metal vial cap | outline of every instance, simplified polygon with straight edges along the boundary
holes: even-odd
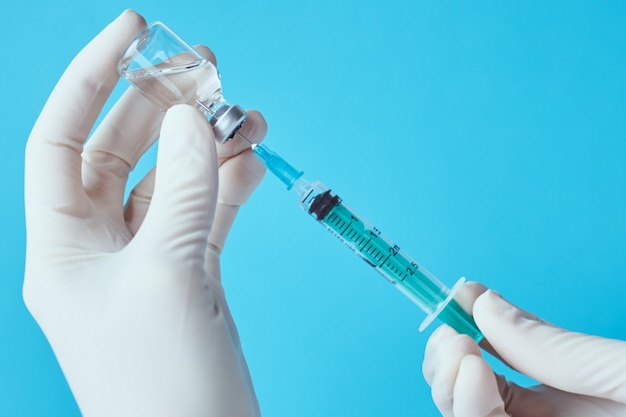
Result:
[[[220,143],[224,143],[231,139],[247,118],[247,114],[244,109],[237,105],[224,105],[217,109],[217,110],[210,120],[216,140]]]

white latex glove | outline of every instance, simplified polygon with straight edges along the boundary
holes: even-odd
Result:
[[[220,284],[219,253],[239,207],[259,183],[265,170],[241,140],[217,146],[208,122],[196,109],[183,105],[171,108],[165,117],[133,88],[129,89],[97,128],[83,150],[83,145],[117,79],[116,64],[123,50],[145,25],[143,18],[128,10],[109,25],[74,59],[52,93],[32,131],[26,150],[26,182],[27,258],[24,288],[25,302],[47,337],[85,417],[163,416],[257,416],[260,412],[236,331]],[[143,152],[160,136],[156,174],[152,172],[138,184],[124,208],[124,190],[129,173]],[[251,111],[243,131],[248,138],[260,142],[267,128],[261,114]]]
[[[626,342],[571,332],[547,323],[507,302],[494,291],[488,290],[480,295],[487,288],[472,282],[465,290],[464,299],[460,300],[465,308],[471,307],[473,299],[473,316],[488,342],[483,347],[498,356],[509,366],[544,384],[528,388],[521,387],[494,373],[483,359],[478,345],[468,337],[457,333],[448,326],[442,326],[433,333],[427,345],[423,366],[424,375],[432,390],[433,399],[443,416],[450,417],[607,417],[626,416]]]

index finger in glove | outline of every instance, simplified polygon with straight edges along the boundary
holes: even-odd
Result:
[[[247,200],[261,180],[266,169],[254,156],[249,147],[244,145],[245,149],[235,156],[228,159],[222,158],[222,165],[219,172],[219,193],[214,224],[209,237],[209,245],[220,254],[227,235],[237,214],[239,206]],[[142,222],[151,201],[154,184],[154,169],[133,189],[129,197],[125,213],[127,224],[132,235],[136,232]],[[250,111],[248,119],[241,129],[253,140],[261,142],[267,128],[264,120],[258,112]],[[226,144],[216,144],[219,156],[221,147],[223,155],[225,151],[223,147],[234,141],[246,143],[234,137]],[[230,145],[230,149],[236,149],[234,145]]]
[[[487,291],[477,299],[474,305],[474,316],[477,323],[499,355],[517,370],[541,382],[564,391],[609,399],[626,404],[626,342],[571,332],[547,323],[509,303],[493,291]]]
[[[220,254],[224,246],[226,238],[232,226],[241,205],[245,203],[262,179],[265,172],[265,167],[254,155],[248,144],[240,139],[234,138],[225,144],[217,144],[219,158],[220,152],[222,156],[219,171],[219,184],[218,201],[214,223],[209,236],[208,242],[210,251]],[[248,118],[241,129],[242,133],[254,143],[259,143],[264,137],[267,130],[267,126],[261,114],[255,111],[248,111]],[[208,270],[215,276],[219,278],[219,271],[213,271],[209,266]],[[223,156],[239,151],[233,155],[227,158]],[[213,259],[207,256],[207,260]],[[238,151],[239,147],[244,149]]]
[[[240,138],[235,137],[226,144],[222,145],[218,144],[218,162],[220,167],[219,172],[220,176],[218,202],[222,204],[236,206],[244,204],[263,178],[265,171],[265,167],[254,155],[250,145]],[[245,123],[239,131],[253,143],[260,143],[266,135],[267,125],[264,118],[259,112],[251,110]]]
[[[103,30],[79,53],[66,70],[51,94],[31,133],[26,150],[26,180],[25,195],[27,202],[27,211],[31,204],[42,204],[67,211],[81,213],[86,208],[81,175],[81,157],[82,147],[96,119],[119,77],[116,71],[116,65],[124,49],[145,25],[145,19],[131,11],[126,11]]]

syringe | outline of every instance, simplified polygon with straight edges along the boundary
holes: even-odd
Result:
[[[252,143],[239,132],[237,134],[250,144],[255,154],[273,174],[285,184],[288,190],[293,189],[300,195],[299,205],[334,235],[428,314],[419,329],[423,330],[437,317],[460,333],[467,334],[477,342],[482,340],[483,336],[470,315],[466,313],[453,298],[464,282],[462,277],[450,290],[410,257],[397,245],[355,212],[320,181],[309,182],[303,178],[303,172],[296,169],[265,145]]]

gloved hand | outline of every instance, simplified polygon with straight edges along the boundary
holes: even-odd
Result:
[[[219,255],[237,211],[260,181],[265,170],[241,140],[217,146],[207,120],[197,110],[185,105],[174,106],[165,115],[131,87],[110,111],[82,150],[83,144],[118,78],[115,65],[123,50],[145,25],[143,18],[128,10],[115,20],[79,53],[58,83],[34,127],[26,148],[25,192],[27,229],[27,258],[24,287],[25,302],[49,340],[84,416],[169,416],[257,416],[260,412],[235,327],[228,309],[220,281]],[[124,208],[124,190],[130,169],[160,134],[157,168],[143,179],[131,194]],[[242,132],[257,143],[264,137],[267,128],[261,114],[251,111]]]
[[[444,417],[499,417],[503,416],[526,417],[613,417],[626,415],[626,342],[571,332],[548,323],[514,306],[493,291],[473,282],[465,290],[464,300],[460,303],[473,314],[488,343],[482,346],[491,351],[511,367],[544,384],[527,388],[521,387],[494,373],[483,359],[478,345],[469,337],[458,334],[448,326],[442,326],[433,333],[427,345],[423,366],[423,373],[432,390],[433,399]]]

